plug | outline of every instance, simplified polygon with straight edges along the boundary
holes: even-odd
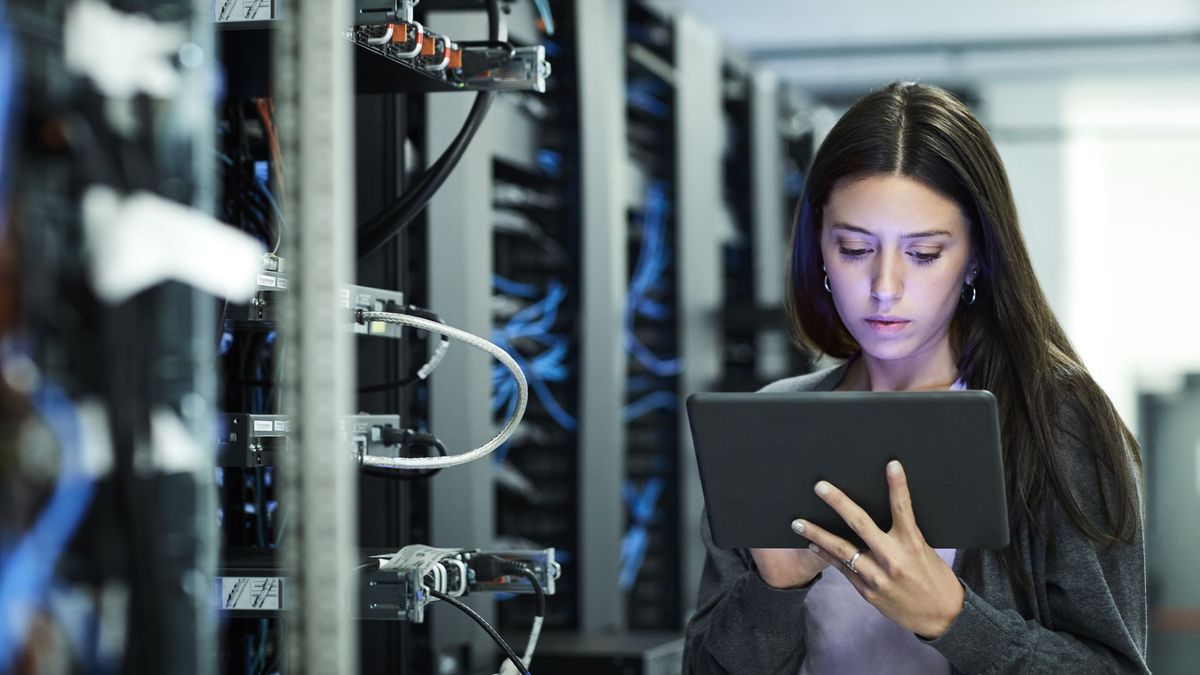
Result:
[[[473,557],[466,562],[475,575],[476,580],[490,581],[503,576],[519,576],[528,567],[523,563],[511,560],[490,554],[486,554]]]

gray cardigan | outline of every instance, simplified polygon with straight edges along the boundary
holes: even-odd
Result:
[[[1022,523],[1012,536],[1024,542],[1023,564],[1033,577],[1033,588],[1025,589],[1004,568],[997,551],[978,551],[979,564],[963,569],[963,551],[959,550],[953,567],[965,589],[963,610],[943,636],[928,642],[949,661],[955,673],[1068,673],[1149,672],[1145,660],[1147,625],[1144,548],[1140,525],[1135,544],[1104,548],[1090,542],[1059,508],[1053,507],[1050,514],[1055,533],[1053,547]],[[707,552],[696,612],[687,625],[683,673],[798,674],[805,657],[805,598],[809,588],[778,590],[767,585],[759,576],[747,549],[723,550],[713,544],[706,517],[701,516],[701,533]],[[1099,490],[1092,453],[1081,447],[1066,448],[1069,471],[1088,516],[1100,523]],[[846,365],[776,382],[763,391],[831,391],[841,382]]]

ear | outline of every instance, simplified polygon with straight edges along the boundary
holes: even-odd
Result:
[[[973,284],[978,276],[980,268],[979,258],[977,254],[972,254],[968,262],[967,269],[967,274],[964,282],[969,285]]]

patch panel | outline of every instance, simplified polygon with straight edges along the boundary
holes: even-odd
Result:
[[[492,574],[484,569],[496,562],[523,565],[535,575],[545,595],[554,595],[561,568],[555,557],[555,549],[495,551],[469,550],[442,550],[425,548],[435,557],[426,554],[410,564],[390,565],[406,551],[393,554],[364,551],[364,556],[371,560],[360,566],[356,600],[348,598],[347,605],[356,605],[356,615],[363,619],[422,623],[425,618],[425,609],[433,599],[429,588],[441,586],[450,595],[456,597],[482,592],[532,594],[536,591],[529,580],[518,574]],[[278,568],[273,558],[255,554],[234,556],[213,580],[213,596],[216,609],[230,618],[277,618],[292,607],[292,579]],[[441,565],[446,576],[433,583],[429,573],[430,562]]]
[[[228,467],[249,467],[272,466],[277,463],[280,453],[287,450],[290,423],[287,415],[245,414],[223,414],[218,416],[218,465]],[[400,430],[400,415],[364,415],[347,416],[342,422],[343,439],[357,460],[364,456],[399,457],[400,445],[387,437],[389,429]]]

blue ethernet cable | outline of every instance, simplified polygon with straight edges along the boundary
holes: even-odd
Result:
[[[494,329],[491,336],[493,342],[510,354],[526,374],[530,387],[548,413],[560,426],[569,431],[577,429],[577,422],[555,399],[545,382],[561,382],[569,375],[564,363],[569,350],[569,338],[549,332],[557,321],[557,312],[567,294],[566,288],[560,281],[552,279],[548,285],[545,296],[531,303],[516,313],[503,325]],[[507,405],[511,409],[515,404],[517,392],[513,383],[493,367],[493,385],[492,408],[496,412]],[[528,284],[522,284],[494,274],[493,281],[497,290],[529,299],[536,297],[536,288]],[[528,360],[516,349],[514,342],[521,339],[534,340],[547,348]],[[507,451],[507,444],[498,449],[497,461],[502,461]]]
[[[555,31],[555,26],[549,3],[549,0],[534,0],[535,6],[539,15],[542,20],[545,31],[547,35],[554,35]]]
[[[536,298],[538,290],[536,286],[511,280],[498,274],[492,274],[492,286],[504,294],[529,299]]]
[[[94,481],[85,472],[83,466],[83,435],[75,406],[65,394],[49,381],[43,381],[32,397],[33,406],[45,420],[58,441],[62,451],[61,466],[55,487],[48,503],[31,528],[11,550],[0,551],[0,607],[5,608],[0,620],[0,671],[6,670],[12,663],[18,649],[23,642],[36,607],[41,604],[55,569],[55,565],[86,513],[94,492]]]
[[[659,410],[675,411],[678,406],[678,396],[670,391],[659,390],[651,393],[625,406],[625,418],[627,422],[633,421],[652,412]]]
[[[649,543],[648,529],[655,519],[657,512],[657,503],[665,487],[662,477],[655,477],[647,480],[640,491],[629,481],[623,487],[623,496],[632,519],[633,524],[622,540],[620,555],[620,565],[619,584],[624,591],[632,588],[643,564]]]
[[[8,201],[12,168],[10,158],[13,153],[10,146],[12,119],[12,115],[17,103],[19,70],[17,60],[17,54],[6,16],[6,2],[0,0],[0,205],[6,205]],[[7,219],[0,217],[0,241],[4,240],[6,233]]]
[[[666,245],[665,222],[669,208],[666,192],[666,184],[662,181],[655,181],[648,187],[642,217],[643,234],[638,260],[628,289],[624,318],[624,341],[627,351],[645,368],[659,377],[670,377],[682,371],[682,360],[678,358],[665,359],[657,356],[638,339],[633,330],[634,318],[639,315],[657,319],[666,318],[669,314],[665,308],[648,298],[647,294],[660,283],[669,261],[669,251]]]

